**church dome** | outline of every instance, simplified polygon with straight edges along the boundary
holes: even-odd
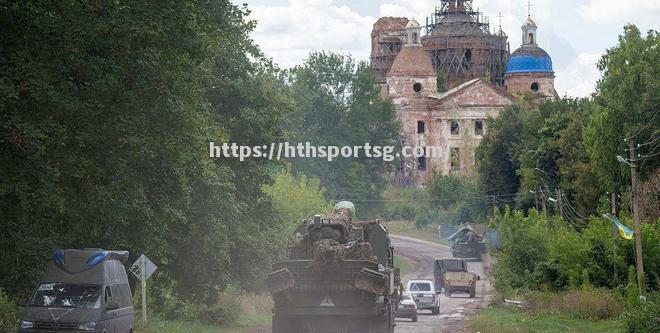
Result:
[[[537,27],[537,26],[533,20],[532,21],[531,17],[528,17],[526,21],[523,23],[522,27]]]
[[[430,57],[421,45],[412,45],[408,44],[403,47],[397,55],[387,76],[399,76],[422,77],[436,76],[437,74],[433,65]]]
[[[406,28],[415,28],[420,27],[419,23],[413,18],[414,19],[409,20],[408,24],[407,22]]]
[[[507,64],[506,73],[529,73],[533,72],[538,73],[553,73],[552,61],[547,52],[535,44],[525,44],[512,53]]]

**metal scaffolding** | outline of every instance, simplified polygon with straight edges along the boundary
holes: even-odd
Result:
[[[434,65],[438,71],[446,72],[448,86],[455,86],[471,79],[479,77],[488,79],[497,86],[504,86],[504,75],[509,54],[509,47],[506,34],[502,32],[501,28],[496,32],[491,32],[488,17],[484,18],[479,11],[473,9],[471,0],[441,0],[441,6],[435,8],[434,14],[426,20],[426,35],[421,39],[425,49],[431,56]]]

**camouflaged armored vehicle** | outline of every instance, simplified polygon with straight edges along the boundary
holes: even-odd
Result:
[[[275,263],[266,281],[274,300],[272,333],[393,333],[395,324],[394,319],[399,302],[400,286],[399,270],[393,265],[393,250],[387,231],[378,221],[353,221],[354,207],[351,202],[339,202],[331,214],[316,215],[310,220],[304,220],[298,228],[287,259]]]

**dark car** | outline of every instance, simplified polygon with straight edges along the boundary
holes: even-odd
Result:
[[[402,293],[402,294],[396,314],[396,318],[410,318],[413,322],[417,322],[418,316],[417,306],[411,294],[407,291]]]

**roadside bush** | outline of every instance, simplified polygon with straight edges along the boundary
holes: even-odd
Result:
[[[595,321],[613,319],[621,315],[623,311],[623,302],[621,298],[611,291],[606,289],[588,289],[586,290],[573,290],[561,293],[543,292],[532,292],[524,296],[528,302],[530,311],[535,313],[544,314],[566,315],[574,317],[578,319]]]
[[[385,214],[385,218],[390,221],[395,221],[399,220],[408,221],[416,221],[416,213],[414,205],[407,203],[400,203],[387,208]]]
[[[0,289],[0,333],[5,333],[16,332],[18,324],[18,309],[14,303],[10,298],[4,291],[5,290]]]
[[[629,304],[623,316],[623,320],[626,326],[628,332],[645,333],[660,332],[660,293],[656,292],[646,295],[646,301],[638,301],[633,304]]]

